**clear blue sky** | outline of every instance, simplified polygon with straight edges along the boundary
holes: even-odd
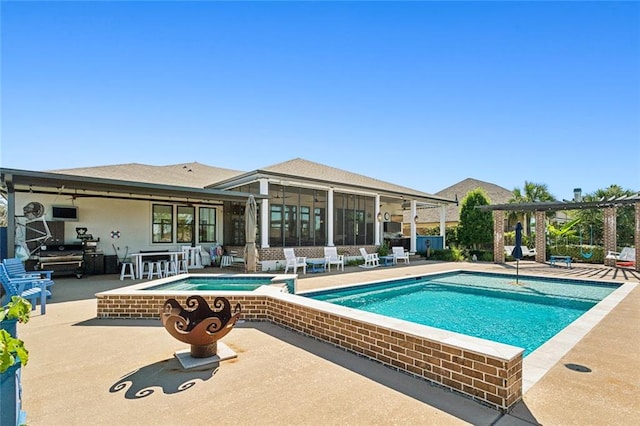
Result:
[[[249,171],[298,157],[433,193],[469,177],[493,183],[511,190],[529,181],[547,185],[555,197],[570,199],[576,186],[586,194],[613,184],[640,192],[640,2],[221,2],[145,1],[25,2],[1,1],[1,167],[44,170],[136,162],[159,165],[196,161],[214,166]]]

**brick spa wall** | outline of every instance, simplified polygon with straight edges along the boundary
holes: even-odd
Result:
[[[189,294],[181,294],[138,294],[108,294],[102,293],[97,295],[97,317],[112,319],[160,319],[160,310],[168,298],[175,298],[183,307]],[[264,295],[212,294],[213,292],[206,291],[199,293],[207,302],[211,306],[215,298],[222,295],[228,299],[233,309],[240,302],[242,313],[241,317],[246,320],[267,320],[267,301]]]
[[[346,308],[339,306],[277,291],[260,292],[217,292],[206,291],[198,293],[211,304],[217,295],[227,297],[233,307],[239,302],[242,307],[242,320],[268,321],[323,341],[383,364],[394,369],[423,379],[462,394],[500,411],[505,412],[522,399],[522,349],[446,331]],[[173,297],[183,306],[188,294],[155,293],[136,291],[126,294],[121,289],[97,294],[97,318],[159,318],[160,309],[167,299]]]

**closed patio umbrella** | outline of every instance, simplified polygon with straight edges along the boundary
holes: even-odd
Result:
[[[514,248],[512,252],[512,256],[516,259],[517,263],[516,285],[518,283],[519,269],[519,260],[523,258],[522,247],[521,249],[522,243],[522,233],[523,227],[521,223],[517,222],[515,229],[515,244]]]
[[[255,242],[257,223],[257,207],[255,199],[253,195],[250,195],[247,201],[245,211],[245,268],[246,272],[256,272],[258,255]]]

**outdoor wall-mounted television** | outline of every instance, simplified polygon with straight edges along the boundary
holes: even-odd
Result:
[[[384,222],[383,231],[383,232],[390,233],[402,233],[402,223],[396,222]]]
[[[65,206],[53,205],[51,214],[52,220],[62,220],[71,221],[78,220],[78,207],[74,206]]]

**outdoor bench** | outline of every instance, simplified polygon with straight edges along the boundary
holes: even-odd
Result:
[[[556,262],[564,262],[568,268],[571,268],[572,258],[571,256],[561,255],[551,255],[550,258],[550,266],[554,267],[555,265],[556,267]]]

